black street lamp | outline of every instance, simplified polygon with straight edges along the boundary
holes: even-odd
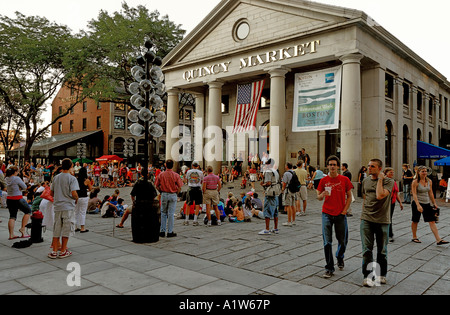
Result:
[[[162,98],[166,92],[166,88],[164,82],[164,75],[160,67],[162,63],[161,58],[156,56],[152,50],[153,44],[149,39],[144,43],[147,50],[145,54],[137,59],[138,64],[131,69],[131,73],[136,82],[131,83],[128,90],[133,94],[130,99],[131,104],[134,108],[128,113],[128,119],[133,123],[129,128],[130,132],[135,136],[140,137],[145,136],[144,153],[144,167],[148,167],[149,159],[149,143],[150,137],[157,138],[161,137],[164,131],[160,124],[166,122],[166,115],[163,110],[164,104]]]

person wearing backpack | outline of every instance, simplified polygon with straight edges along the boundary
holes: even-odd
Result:
[[[283,226],[291,226],[297,224],[295,223],[296,209],[295,210],[296,202],[296,195],[298,191],[299,193],[300,187],[300,183],[296,174],[292,169],[292,163],[288,162],[285,165],[285,172],[282,179],[282,191],[285,195],[285,200],[284,205],[287,212],[288,218],[288,222],[283,223]]]

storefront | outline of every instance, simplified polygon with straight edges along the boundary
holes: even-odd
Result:
[[[324,167],[327,156],[337,153],[354,174],[372,158],[379,158],[400,173],[402,162],[413,163],[417,155],[417,140],[439,145],[442,130],[449,130],[449,113],[450,84],[446,78],[363,12],[305,1],[224,0],[163,60],[163,68],[168,89],[167,130],[173,130],[178,124],[179,92],[190,92],[196,96],[195,121],[195,159],[214,166],[215,172],[234,155],[243,157],[267,151],[283,172],[285,161],[296,162],[298,150],[305,148],[313,165]],[[240,86],[264,81],[263,87],[258,91],[260,99],[258,110],[252,123],[256,131],[234,133],[239,107],[238,90]],[[331,83],[335,90],[309,97],[306,83],[311,84],[319,75],[323,75],[324,90]],[[174,135],[167,138],[166,157],[178,160],[177,139]],[[331,101],[327,100],[331,94],[335,97]]]

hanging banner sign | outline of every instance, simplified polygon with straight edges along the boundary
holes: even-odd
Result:
[[[295,86],[293,122],[292,132],[302,132],[339,129],[340,108],[341,88],[341,67],[327,69],[306,73],[300,73],[295,75]]]

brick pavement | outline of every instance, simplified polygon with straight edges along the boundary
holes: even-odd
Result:
[[[359,220],[362,202],[359,198],[352,206],[354,216],[348,219],[349,229],[349,241],[343,271],[337,270],[331,279],[322,278],[325,266],[321,232],[321,202],[315,200],[315,191],[309,191],[307,215],[297,217],[297,225],[290,227],[281,226],[287,219],[286,215],[280,215],[280,234],[261,237],[258,232],[264,228],[264,221],[255,218],[249,223],[228,223],[208,228],[202,224],[198,227],[182,225],[182,220],[175,220],[176,238],[161,238],[157,244],[136,244],[131,241],[131,218],[126,221],[124,229],[113,228],[120,219],[102,218],[98,215],[88,215],[86,225],[90,232],[83,234],[77,233],[68,243],[74,255],[70,258],[52,260],[46,257],[51,241],[51,231],[44,232],[44,242],[22,249],[10,248],[14,241],[8,241],[7,223],[8,210],[0,207],[0,217],[3,221],[0,225],[0,294],[115,294],[220,295],[311,295],[336,294],[379,295],[386,294],[415,295],[450,294],[450,277],[449,266],[450,246],[437,246],[428,225],[421,221],[418,232],[422,244],[411,243],[410,218],[410,206],[406,205],[402,213],[397,205],[393,220],[394,224],[395,242],[388,245],[388,283],[379,287],[368,288],[362,287],[361,261],[361,245],[359,233]],[[441,237],[450,241],[450,205],[440,200],[441,218],[438,226]],[[81,286],[69,286],[67,280],[73,270],[67,267],[72,262],[79,264],[81,273]],[[230,190],[238,194],[241,190],[236,183],[225,185],[222,197]],[[131,202],[129,195],[131,188],[121,188],[121,195],[127,204]],[[100,197],[112,193],[112,189],[102,189]],[[178,202],[177,209],[181,208],[182,202]],[[256,191],[263,195],[259,186]],[[19,227],[21,215],[15,229]]]

